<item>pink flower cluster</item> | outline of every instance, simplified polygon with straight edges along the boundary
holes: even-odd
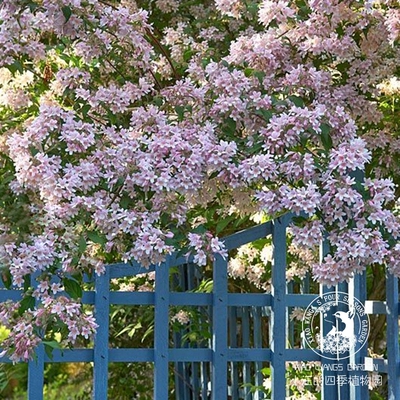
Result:
[[[289,212],[308,217],[292,229],[298,253],[312,251],[323,237],[331,242],[330,254],[320,263],[312,262],[315,278],[330,285],[345,280],[372,263],[385,263],[391,271],[400,274],[398,247],[392,243],[400,237],[399,219],[392,205],[396,198],[394,183],[388,177],[400,148],[389,136],[396,123],[388,112],[391,97],[398,94],[386,91],[380,107],[382,82],[392,82],[399,59],[397,6],[387,2],[376,8],[368,2],[308,0],[305,8],[292,1],[266,0],[251,6],[243,1],[219,0],[205,7],[186,2],[158,1],[150,11],[139,10],[132,2],[108,3],[97,0],[43,0],[32,8],[22,1],[3,0],[0,10],[0,133],[1,171],[0,260],[16,287],[22,287],[27,276],[37,274],[36,308],[17,318],[22,323],[32,346],[36,345],[35,330],[29,331],[28,324],[37,319],[43,327],[52,325],[56,313],[68,329],[66,340],[72,343],[79,335],[90,336],[95,323],[58,291],[63,287],[49,282],[50,276],[91,272],[102,273],[107,263],[135,259],[145,266],[163,261],[174,250],[188,247],[197,263],[204,265],[212,253],[227,255],[220,237],[233,218],[249,217],[256,212],[266,213],[270,218]],[[262,268],[246,271],[259,288]],[[241,276],[240,263],[232,263],[231,274]],[[12,331],[8,347],[16,349],[16,331]],[[368,167],[378,157],[379,170]],[[364,172],[365,178],[355,179],[350,175]],[[384,152],[392,142],[397,145],[388,152]],[[14,314],[6,312],[12,325]]]
[[[36,347],[46,339],[43,335],[43,327],[53,324],[58,325],[63,322],[68,329],[68,336],[60,343],[60,347],[65,347],[74,344],[79,336],[88,339],[93,335],[97,326],[92,315],[83,312],[80,304],[63,295],[55,298],[46,295],[42,307],[33,310],[29,309],[24,311],[20,316],[18,312],[18,304],[11,302],[5,302],[0,305],[0,321],[3,326],[10,330],[9,337],[3,341],[2,346],[4,348],[2,355],[8,354],[11,361],[15,362],[22,361],[27,361],[33,359],[34,354]]]

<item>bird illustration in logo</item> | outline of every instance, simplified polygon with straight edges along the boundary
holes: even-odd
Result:
[[[339,331],[336,332],[339,333],[344,337],[351,338],[354,336],[353,329],[353,320],[355,315],[354,311],[351,310],[347,312],[339,311],[338,311],[334,314],[335,318],[341,320],[343,324],[344,323],[345,327],[343,330]]]
[[[332,329],[327,333],[323,339],[321,348],[324,352],[333,353],[331,354],[339,353],[343,353],[350,350],[354,347],[356,340],[353,330],[354,330],[354,325],[353,321],[355,316],[355,311],[351,310],[347,312],[342,311],[338,311],[333,314],[337,321],[341,321],[344,325],[344,329],[340,330],[337,325],[332,327]]]

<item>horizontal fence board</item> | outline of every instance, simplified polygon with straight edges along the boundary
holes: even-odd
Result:
[[[249,361],[255,361],[260,362],[264,361],[268,362],[271,361],[271,357],[272,353],[270,349],[264,348],[266,349],[256,348],[229,348],[228,351],[227,359],[232,362]]]
[[[367,300],[365,303],[365,313],[368,314],[385,314],[387,313],[387,309],[386,302],[382,301],[377,301]]]
[[[211,306],[213,301],[213,293],[186,293],[172,292],[170,295],[170,305],[201,306]]]
[[[155,271],[155,266],[151,265],[146,268],[137,263],[134,262],[130,263],[112,264],[105,267],[109,269],[110,278],[112,279],[123,278],[131,276],[135,276],[141,274],[146,274]]]
[[[23,293],[22,291],[18,290],[9,290],[3,289],[5,290],[0,290],[0,302],[4,302],[8,300],[18,301],[20,300]]]
[[[169,360],[175,362],[211,362],[213,358],[213,353],[211,349],[207,348],[182,348],[180,349],[169,349]]]
[[[296,307],[302,307],[307,308],[310,303],[318,297],[318,295],[310,294],[287,294],[286,297],[286,304],[287,306]]]
[[[286,349],[285,352],[285,357],[287,361],[321,361],[321,357],[311,349]]]
[[[45,362],[52,362],[56,363],[65,362],[63,363],[70,362],[93,362],[94,358],[94,350],[85,348],[86,349],[63,349],[65,350],[58,349],[54,350],[52,359],[45,355]]]
[[[262,307],[271,306],[272,298],[271,294],[264,294],[258,293],[254,294],[250,293],[228,293],[228,306],[251,306]]]
[[[109,361],[112,362],[154,362],[154,348],[119,348],[117,349],[109,349]]]
[[[366,371],[386,373],[388,372],[388,361],[385,359],[380,359],[368,357],[365,357],[365,369]]]
[[[141,291],[133,292],[128,292],[110,291],[110,304],[117,305],[155,305],[155,292],[139,292]]]
[[[231,235],[223,239],[225,246],[227,250],[231,250],[259,239],[264,238],[272,234],[272,222],[266,222],[266,223],[252,227],[247,229]]]

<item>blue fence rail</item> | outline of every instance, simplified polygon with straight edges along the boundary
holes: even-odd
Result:
[[[263,399],[267,396],[260,390],[251,390],[251,386],[261,387],[264,377],[260,370],[269,366],[271,373],[271,399],[282,400],[288,396],[286,376],[288,361],[318,361],[322,363],[322,396],[324,400],[348,399],[353,400],[368,400],[368,386],[332,385],[332,378],[336,380],[338,374],[365,374],[365,371],[349,371],[346,367],[349,363],[365,365],[365,370],[388,375],[388,400],[400,400],[399,305],[398,280],[388,274],[386,285],[386,301],[369,301],[366,297],[365,275],[356,276],[351,283],[332,288],[321,287],[321,293],[334,290],[346,291],[362,301],[368,314],[386,314],[387,359],[375,359],[368,357],[366,347],[348,360],[325,360],[310,348],[291,348],[289,310],[295,307],[306,308],[319,294],[291,293],[286,281],[286,229],[291,220],[289,216],[254,227],[225,238],[225,245],[229,251],[259,239],[271,236],[274,248],[271,293],[230,293],[228,289],[228,260],[216,255],[213,268],[213,287],[211,293],[199,293],[192,290],[193,279],[201,279],[201,273],[196,275],[196,267],[188,263],[188,259],[171,256],[163,264],[146,269],[136,264],[117,264],[108,266],[104,275],[95,278],[93,291],[84,292],[82,303],[93,305],[99,327],[95,336],[93,348],[56,350],[50,360],[42,347],[38,348],[36,360],[29,362],[28,395],[29,400],[43,400],[44,363],[89,362],[94,364],[93,387],[93,399],[104,400],[108,398],[108,373],[109,363],[116,362],[126,363],[143,362],[154,363],[154,400],[166,400],[170,398],[170,370],[172,365],[175,377],[174,397],[179,400],[200,399],[222,400]],[[154,346],[150,348],[109,348],[109,311],[111,305],[142,306],[154,306]],[[193,307],[205,310],[210,320],[207,327],[211,336],[195,346],[189,346],[182,338],[182,332],[175,332],[170,340],[170,307]],[[123,292],[110,290],[110,279],[133,276],[155,270],[155,288],[153,292]],[[0,301],[19,296],[20,292],[2,289],[0,293]],[[178,268],[176,282],[170,279],[171,268]],[[184,287],[183,291],[174,291],[174,285]],[[0,362],[9,362],[8,358],[1,358]]]

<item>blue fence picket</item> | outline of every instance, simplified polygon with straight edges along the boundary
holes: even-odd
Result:
[[[94,342],[94,365],[93,388],[94,398],[97,400],[105,400],[109,397],[107,396],[108,388],[108,375],[109,353],[109,323],[110,301],[110,292],[109,287],[110,281],[109,270],[107,267],[103,276],[96,276],[95,281],[95,299],[94,303],[95,307],[95,316],[99,326],[97,329]]]
[[[263,348],[262,337],[262,316],[261,312],[260,307],[252,307],[253,327],[253,332],[254,348]],[[263,366],[261,361],[257,361],[254,363],[255,369],[255,387],[261,387],[263,383],[263,377],[262,370]],[[258,389],[254,395],[254,400],[260,400],[264,398],[263,393]]]
[[[169,284],[169,258],[166,263],[156,267],[155,284],[155,308],[154,353],[154,399],[168,399],[169,389],[168,381],[169,377],[168,371],[169,355]]]
[[[283,217],[274,221],[272,234],[273,246],[273,264],[271,281],[273,301],[271,317],[271,342],[272,360],[271,364],[272,396],[272,400],[280,400],[285,399],[286,395],[286,362],[285,355],[287,328],[286,281],[286,236],[287,218]]]
[[[37,349],[34,359],[28,362],[28,391],[27,389],[29,399],[42,400],[43,398],[44,371],[44,362],[45,354],[44,345],[40,344]],[[31,278],[31,284],[33,287],[37,287],[36,277],[39,274],[35,273]]]
[[[351,285],[349,285],[349,295],[357,299],[363,304],[365,304],[367,300],[366,274],[365,272],[361,274],[356,274],[352,280]],[[353,384],[348,386],[350,391],[349,395],[351,400],[368,400],[369,396],[369,390],[368,385],[357,385]],[[350,366],[356,366],[365,365],[365,361],[368,353],[368,346],[366,345],[356,353],[351,354],[349,361]],[[348,375],[352,382],[366,382],[368,378],[368,373],[364,367],[364,370],[356,368],[350,368],[351,370]]]
[[[228,351],[227,347],[228,339],[228,329],[227,325],[228,315],[228,300],[227,269],[227,261],[223,259],[220,255],[216,255],[214,263],[213,274],[214,283],[213,288],[213,324],[212,347],[213,352],[212,369],[212,400],[227,400],[227,383],[228,379],[227,372],[227,361]]]
[[[28,363],[28,396],[29,400],[43,400],[43,395],[44,373],[44,347],[41,343],[38,348],[36,352],[36,357]]]

